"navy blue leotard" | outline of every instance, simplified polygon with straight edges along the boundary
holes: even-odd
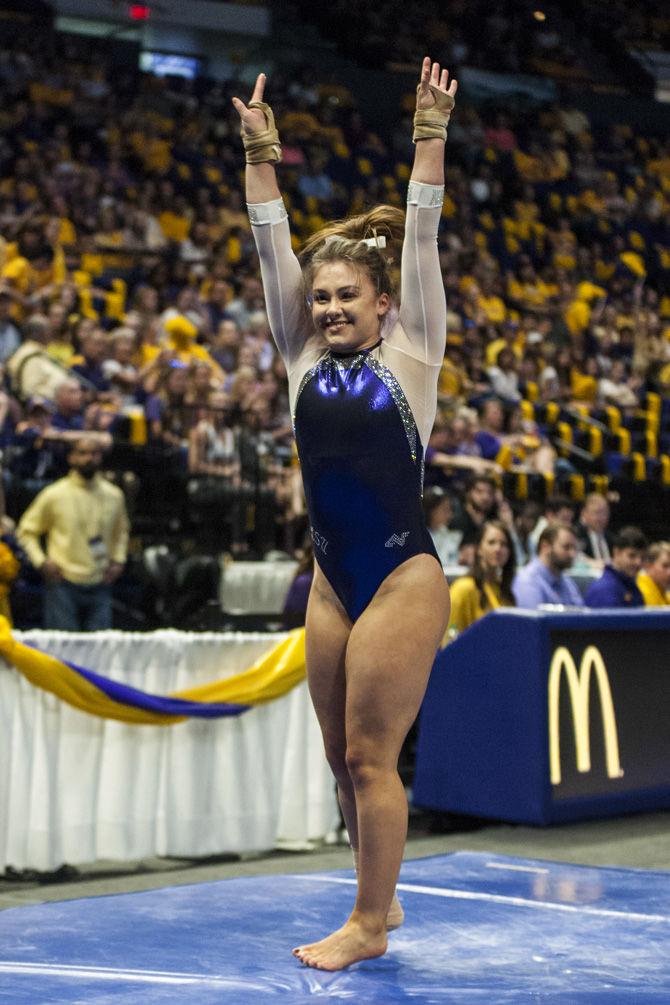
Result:
[[[437,554],[425,524],[421,503],[423,452],[416,424],[404,394],[392,372],[366,350],[347,356],[329,352],[304,377],[298,393],[295,411],[295,430],[316,559],[353,623],[361,615],[387,575],[407,559],[421,553]]]
[[[388,574],[412,556],[426,552],[438,559],[423,517],[421,502],[423,455],[436,412],[437,385],[446,339],[446,306],[437,246],[437,234],[443,198],[443,187],[410,183],[401,266],[401,291],[399,316],[387,320],[382,341],[370,349],[343,356],[330,351],[324,335],[316,330],[306,310],[302,270],[292,250],[286,211],[281,199],[247,207],[258,250],[270,327],[287,369],[292,412],[317,562],[353,622],[360,616]]]

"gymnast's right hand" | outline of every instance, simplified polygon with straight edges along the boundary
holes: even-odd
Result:
[[[267,128],[267,122],[266,117],[262,109],[256,108],[249,108],[238,97],[233,97],[232,102],[240,117],[243,134],[250,135],[261,132]],[[265,73],[260,73],[257,78],[251,98],[249,102],[262,102],[266,79]]]

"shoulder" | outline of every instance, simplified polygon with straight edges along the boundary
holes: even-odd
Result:
[[[71,480],[66,476],[48,485],[37,494],[30,505],[30,509],[42,509],[69,497],[71,486]]]
[[[98,483],[100,491],[111,499],[113,499],[118,502],[124,499],[123,491],[116,485],[111,482],[108,478],[102,477]]]
[[[478,592],[478,589],[474,579],[471,575],[466,575],[456,579],[450,585],[450,590],[452,599],[464,599]]]

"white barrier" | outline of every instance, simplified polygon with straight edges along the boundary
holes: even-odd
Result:
[[[337,824],[338,817],[333,780],[323,753],[321,737],[304,682],[284,697],[249,711],[236,718],[193,720],[165,727],[133,726],[93,717],[32,686],[19,673],[0,661],[0,867],[55,869],[65,862],[75,864],[103,859],[132,860],[152,856],[199,856],[269,849],[280,843],[323,839]],[[163,695],[242,672],[285,635],[188,633],[166,630],[147,634],[115,632],[80,634],[43,631],[14,633],[18,640],[143,690]]]

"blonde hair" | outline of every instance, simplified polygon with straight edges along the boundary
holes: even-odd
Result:
[[[670,551],[670,541],[664,540],[651,543],[647,550],[645,560],[647,564],[653,564],[665,553]]]
[[[328,224],[307,240],[300,254],[306,288],[309,292],[316,271],[324,264],[336,261],[345,261],[357,269],[364,270],[374,285],[378,295],[394,293],[394,284],[391,266],[394,261],[394,244],[399,245],[404,235],[405,215],[400,209],[389,205],[380,205],[366,213]],[[364,242],[369,238],[386,237],[386,248],[381,248],[376,244],[369,245]]]

